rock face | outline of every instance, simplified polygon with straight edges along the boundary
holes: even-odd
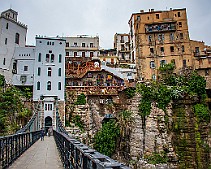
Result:
[[[101,127],[105,114],[112,114],[120,124],[121,132],[121,138],[119,138],[118,143],[117,150],[114,156],[112,157],[124,163],[128,164],[131,168],[138,169],[161,169],[184,168],[190,169],[201,168],[208,168],[210,161],[210,152],[209,148],[211,145],[211,137],[209,133],[210,125],[204,122],[199,122],[195,116],[193,111],[193,107],[197,102],[197,100],[192,100],[189,98],[175,102],[173,102],[167,107],[165,112],[157,107],[156,103],[152,103],[152,107],[150,115],[144,118],[139,115],[139,106],[141,97],[138,93],[131,99],[126,98],[123,92],[119,94],[119,96],[112,97],[113,103],[109,104],[105,101],[111,98],[95,96],[90,96],[87,99],[87,105],[76,107],[74,113],[79,114],[84,122],[89,140],[85,142],[91,144],[91,139],[94,135]],[[128,110],[132,113],[130,121],[122,122],[118,115],[123,110]],[[161,157],[169,163],[163,164],[155,164],[157,162],[155,157]]]

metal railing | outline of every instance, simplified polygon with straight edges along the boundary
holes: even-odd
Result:
[[[4,169],[9,167],[15,160],[37,141],[40,137],[40,131],[33,131],[35,132],[16,134],[3,137],[0,137],[0,168]]]
[[[102,154],[93,149],[92,149],[76,140],[71,138],[67,135],[61,132],[55,131],[54,129],[54,136],[56,143],[58,149],[60,154],[60,157],[63,163],[65,169],[128,169],[130,168],[114,160],[109,157]]]
[[[56,115],[57,123],[57,128],[56,126],[57,131],[54,130],[53,133],[57,147],[59,151],[61,159],[65,169],[130,169],[127,166],[114,160],[109,157],[104,155],[89,147],[83,144],[75,139],[71,138],[70,137],[65,129],[64,129],[62,121],[60,119],[58,111],[57,111]]]

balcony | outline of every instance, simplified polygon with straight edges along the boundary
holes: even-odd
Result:
[[[89,50],[87,51],[91,50],[91,51],[95,50],[99,50],[99,46],[88,46],[90,45],[84,46],[72,45],[68,47],[66,47],[66,49],[73,50],[79,50],[77,51],[81,50],[84,51],[85,50]]]
[[[159,24],[155,24],[145,25],[145,29],[146,33],[158,33],[163,32],[176,31],[176,24],[174,23],[157,23]]]

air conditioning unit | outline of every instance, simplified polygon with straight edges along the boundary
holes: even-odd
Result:
[[[23,84],[24,83],[27,81],[27,77],[24,75],[25,76],[20,76],[20,80]]]

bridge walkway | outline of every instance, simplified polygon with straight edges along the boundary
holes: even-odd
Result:
[[[11,169],[63,169],[63,166],[59,156],[59,153],[56,146],[53,136],[49,137],[45,136],[44,141],[39,140],[35,143],[25,152],[8,168]]]

